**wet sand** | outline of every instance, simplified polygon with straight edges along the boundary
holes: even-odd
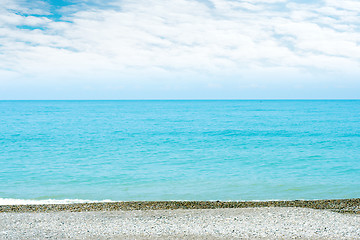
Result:
[[[67,204],[51,204],[29,205],[0,205],[0,212],[47,212],[68,211],[72,212],[95,211],[108,211],[131,210],[164,210],[187,209],[207,209],[230,208],[276,207],[294,207],[320,209],[327,209],[338,212],[347,213],[360,213],[360,198],[356,198],[354,199],[341,199],[319,200],[302,200],[280,201],[140,201],[118,202],[83,203]]]

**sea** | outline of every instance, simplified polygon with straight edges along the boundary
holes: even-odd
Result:
[[[109,201],[184,200],[239,201],[256,200],[335,199],[360,197],[360,100],[168,100],[121,101],[0,101],[0,204],[60,203]]]

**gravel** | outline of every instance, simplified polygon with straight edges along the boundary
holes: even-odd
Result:
[[[66,211],[54,212],[0,212],[0,239],[232,239],[236,238],[245,239],[360,239],[360,214],[339,213],[328,210],[288,207],[256,207],[254,208],[186,209],[164,210],[100,211],[70,212]]]

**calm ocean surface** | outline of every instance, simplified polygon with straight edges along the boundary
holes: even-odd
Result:
[[[0,200],[5,201],[9,199],[38,200],[52,199],[127,200],[246,200],[360,198],[360,101],[260,101],[0,101]]]

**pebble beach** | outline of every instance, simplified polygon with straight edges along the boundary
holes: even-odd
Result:
[[[156,239],[310,239],[360,239],[360,230],[359,199],[344,199],[342,200],[289,201],[241,202],[222,202],[218,201],[208,202],[197,201],[131,202],[94,203],[70,204],[22,205],[6,205],[0,206],[0,239]]]

